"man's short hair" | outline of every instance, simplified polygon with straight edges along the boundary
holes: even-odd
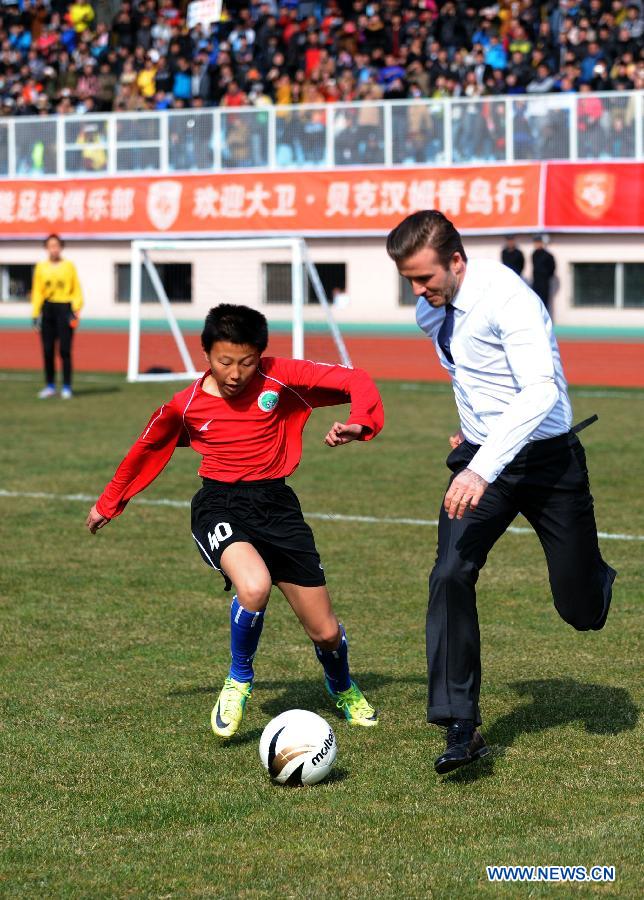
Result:
[[[65,244],[63,239],[59,235],[55,233],[51,233],[45,238],[44,242],[44,246],[47,247],[48,242],[52,239],[57,240],[60,245],[64,248]]]
[[[249,345],[255,348],[261,353],[266,349],[268,342],[268,325],[265,316],[259,311],[243,305],[221,304],[211,309],[206,317],[201,337],[202,346],[205,352],[209,353],[213,344],[219,341],[224,341],[239,345]]]
[[[387,239],[386,249],[390,257],[399,264],[426,247],[434,249],[442,266],[447,269],[454,253],[458,252],[464,261],[467,261],[461,237],[454,225],[443,213],[437,210],[423,210],[410,215],[391,231]]]

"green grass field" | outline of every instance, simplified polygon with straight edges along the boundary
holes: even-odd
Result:
[[[612,612],[604,632],[577,633],[558,619],[551,602],[541,550],[533,534],[507,534],[496,547],[478,583],[484,669],[482,695],[484,731],[495,752],[483,762],[441,780],[432,769],[443,735],[425,723],[424,623],[427,575],[436,549],[434,526],[342,521],[332,515],[434,520],[446,479],[447,436],[455,426],[454,400],[443,385],[383,383],[387,428],[374,443],[329,450],[321,442],[334,411],[318,411],[308,425],[303,463],[292,481],[306,512],[329,515],[312,521],[337,611],[348,628],[354,673],[382,714],[377,730],[349,729],[328,705],[313,650],[280,594],[273,595],[256,664],[256,688],[242,733],[228,747],[217,744],[209,728],[209,713],[228,667],[228,596],[193,548],[187,507],[132,502],[123,516],[92,538],[83,527],[90,502],[69,495],[96,497],[155,406],[178,388],[166,385],[127,385],[115,376],[79,377],[74,401],[36,401],[39,377],[6,374],[1,380],[0,531],[2,536],[0,694],[0,897],[430,898],[588,896],[641,897],[641,732],[639,728],[644,514],[643,472],[644,392],[572,391],[576,419],[598,412],[601,420],[584,434],[600,531],[640,536],[640,541],[602,540],[603,555],[619,572]],[[300,790],[273,786],[259,764],[259,734],[272,716],[290,707],[310,708],[331,720],[340,745],[336,767],[328,783]],[[488,884],[486,864],[615,865],[615,884]],[[143,498],[188,501],[198,486],[196,453],[182,449]],[[6,495],[43,492],[44,498]]]

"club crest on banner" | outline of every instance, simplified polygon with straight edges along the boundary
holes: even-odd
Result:
[[[159,181],[151,184],[148,189],[146,203],[146,209],[150,221],[155,228],[160,231],[166,231],[173,226],[179,215],[182,190],[182,184],[177,181]]]
[[[615,194],[616,179],[614,174],[604,171],[594,171],[577,174],[575,178],[573,192],[575,205],[585,215],[592,219],[600,219],[612,205]]]

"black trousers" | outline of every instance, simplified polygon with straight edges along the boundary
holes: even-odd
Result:
[[[45,379],[47,384],[55,384],[55,349],[57,341],[63,369],[63,385],[71,387],[72,369],[71,352],[72,348],[73,330],[70,325],[72,317],[71,303],[53,303],[45,300],[42,308],[41,333],[44,361]]]
[[[437,559],[429,580],[429,601],[426,623],[426,640],[429,692],[427,721],[440,724],[452,718],[474,719],[480,725],[479,697],[481,673],[480,642],[475,589],[478,576],[494,543],[501,537],[518,513],[522,513],[537,533],[545,553],[554,604],[560,616],[577,630],[599,630],[604,625],[610,604],[615,571],[601,559],[584,450],[577,436],[571,432],[557,437],[529,443],[487,489],[475,511],[468,509],[461,520],[450,520],[442,507],[439,515]],[[448,455],[447,464],[454,476],[468,466],[478,447],[465,441]]]

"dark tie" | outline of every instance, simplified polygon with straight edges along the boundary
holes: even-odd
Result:
[[[450,344],[454,327],[454,306],[449,302],[445,307],[445,317],[438,333],[438,343],[445,356],[450,363],[455,364],[450,350]]]

